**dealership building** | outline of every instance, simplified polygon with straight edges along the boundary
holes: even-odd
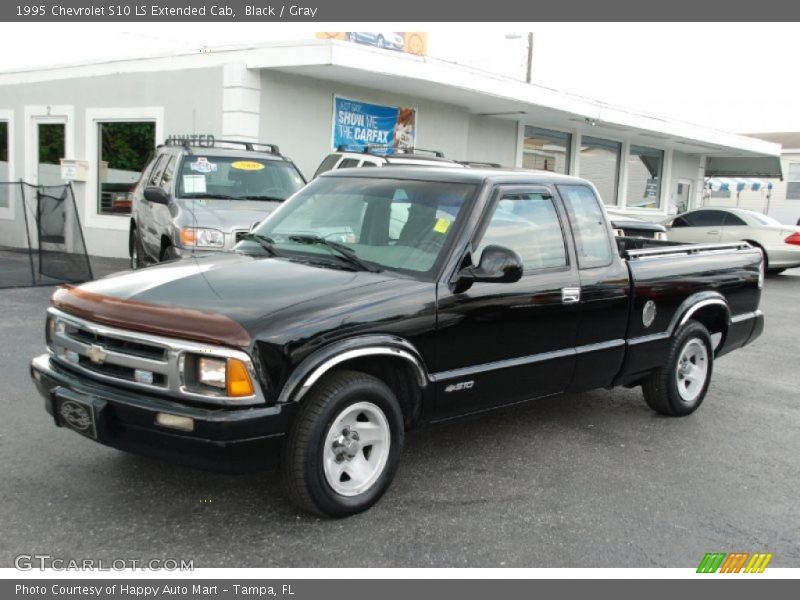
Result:
[[[415,146],[440,150],[449,158],[555,171],[584,177],[595,184],[607,205],[654,220],[703,202],[706,177],[781,178],[780,144],[639,113],[574,95],[436,59],[336,40],[308,40],[196,53],[0,73],[0,180],[47,184],[71,180],[89,254],[120,257],[127,256],[129,220],[126,205],[114,200],[136,181],[145,150],[171,136],[200,135],[277,144],[309,179],[332,148],[336,99],[344,98],[371,105],[415,108]],[[23,206],[13,186],[0,190],[0,247],[26,245]]]

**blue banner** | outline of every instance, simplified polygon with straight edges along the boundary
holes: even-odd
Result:
[[[393,107],[372,104],[335,96],[334,105],[332,147],[361,152],[368,145],[379,151],[391,153],[394,148],[406,148],[414,146],[416,130],[416,109],[407,107]]]

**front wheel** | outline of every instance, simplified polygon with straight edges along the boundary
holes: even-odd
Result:
[[[403,416],[395,395],[382,381],[368,374],[352,371],[338,371],[329,375],[312,390],[298,414],[289,434],[282,462],[284,482],[291,500],[305,510],[322,516],[343,517],[362,512],[377,502],[388,488],[398,468],[403,445],[404,431]]]
[[[130,235],[130,266],[133,270],[145,267],[143,246],[137,228],[132,228]]]
[[[690,320],[680,328],[674,336],[665,364],[648,376],[642,385],[645,401],[655,411],[666,416],[682,416],[690,414],[700,406],[707,392],[713,369],[713,347],[709,332],[700,322]]]

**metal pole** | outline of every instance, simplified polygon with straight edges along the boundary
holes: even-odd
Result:
[[[27,210],[27,205],[25,201],[25,184],[22,178],[19,182],[20,190],[20,200],[22,204],[22,209],[24,218],[27,243],[31,275],[31,285],[35,285],[36,281],[35,269],[34,269],[32,248],[31,241]]]
[[[532,79],[532,71],[533,49],[533,32],[528,32],[527,60],[526,75],[526,83],[531,83]]]

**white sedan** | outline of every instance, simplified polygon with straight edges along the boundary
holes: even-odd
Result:
[[[761,249],[765,257],[765,266],[768,273],[779,273],[788,268],[800,266],[800,227],[782,224],[771,217],[757,212],[735,208],[701,208],[671,218],[664,223],[669,230],[668,236],[671,241],[691,243],[707,243],[747,241]]]

